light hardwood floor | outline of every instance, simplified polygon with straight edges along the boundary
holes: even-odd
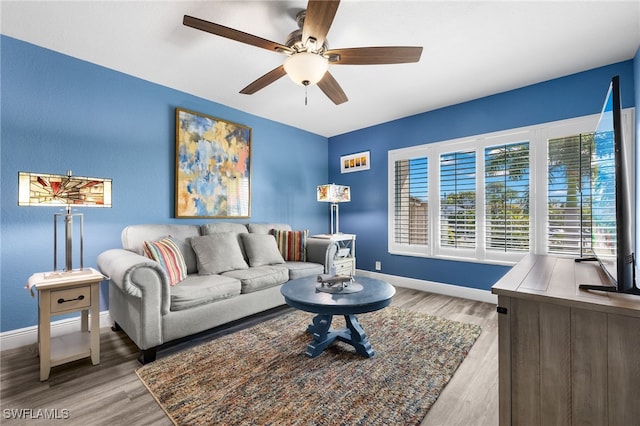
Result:
[[[0,424],[51,424],[37,420],[11,420],[11,410],[32,409],[34,416],[40,408],[63,417],[68,413],[68,419],[51,422],[55,424],[76,425],[168,425],[172,424],[134,373],[140,365],[136,359],[139,352],[124,333],[101,329],[101,364],[92,367],[89,358],[53,368],[47,382],[39,382],[39,364],[35,345],[0,352]],[[498,338],[496,305],[422,292],[399,287],[393,301],[394,306],[463,322],[478,324],[482,327],[482,333],[472,349],[422,423],[427,426],[438,425],[498,425]],[[185,344],[167,352],[174,352],[189,345]],[[212,339],[216,335],[197,340]]]

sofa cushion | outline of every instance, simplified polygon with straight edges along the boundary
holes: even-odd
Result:
[[[280,252],[286,261],[297,261],[306,262],[306,245],[308,234],[308,230],[294,231],[290,231],[273,229],[271,232],[275,238]]]
[[[236,234],[231,232],[225,232],[191,238],[191,244],[196,254],[199,275],[217,274],[232,270],[243,269],[247,269],[248,265],[245,261],[238,242]]]
[[[279,250],[273,235],[265,234],[252,234],[246,233],[241,235],[245,251],[251,267],[255,267],[267,265],[284,264],[285,262]]]
[[[226,277],[219,275],[199,275],[191,274],[177,286],[171,288],[171,293],[170,310],[175,311],[187,309],[196,306],[205,304],[239,295],[241,291],[241,284],[239,280],[231,277]]]
[[[285,264],[280,265],[270,265],[254,267],[244,270],[238,270],[226,272],[221,275],[238,279],[241,283],[241,292],[244,294],[275,286],[288,281],[289,277],[289,271]]]
[[[159,263],[168,276],[170,284],[173,286],[185,279],[187,275],[187,269],[184,258],[177,244],[173,238],[169,236],[158,241],[145,241],[144,244],[145,255]]]
[[[324,273],[324,266],[321,264],[309,262],[287,261],[286,265],[289,270],[289,279],[292,280],[309,276],[316,276]]]
[[[240,234],[249,232],[248,231],[247,227],[243,224],[231,222],[211,222],[201,226],[201,235],[209,235],[218,233],[229,232],[237,234],[238,243],[241,249],[245,262],[247,258],[240,236]]]
[[[201,231],[202,235],[208,235],[216,233],[228,232],[232,232],[238,234],[245,233],[249,232],[248,231],[247,227],[243,224],[231,222],[212,222],[201,225]]]

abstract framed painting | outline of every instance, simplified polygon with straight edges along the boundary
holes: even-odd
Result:
[[[175,218],[250,218],[251,174],[251,128],[246,126],[192,111],[176,108],[176,131],[175,208]]]
[[[366,170],[370,170],[370,151],[365,151],[363,152],[343,156],[342,155],[340,159],[341,167],[341,174]]]

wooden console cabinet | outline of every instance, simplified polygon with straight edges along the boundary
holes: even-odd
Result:
[[[640,421],[640,296],[580,290],[578,284],[601,284],[605,282],[597,263],[577,263],[570,259],[550,256],[528,255],[493,286],[492,292],[498,295],[499,329],[499,425],[631,425]]]

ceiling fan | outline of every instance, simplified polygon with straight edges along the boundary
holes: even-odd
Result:
[[[281,65],[263,75],[241,90],[241,94],[253,94],[287,74],[294,82],[306,86],[317,84],[322,91],[337,105],[346,102],[348,99],[341,87],[328,70],[329,65],[357,65],[394,64],[419,62],[423,47],[392,46],[386,47],[367,47],[328,49],[326,37],[339,6],[339,1],[309,0],[307,9],[298,13],[296,17],[299,28],[290,34],[286,43],[282,44],[215,23],[185,15],[183,21],[184,25],[243,43],[284,54],[288,56]]]

